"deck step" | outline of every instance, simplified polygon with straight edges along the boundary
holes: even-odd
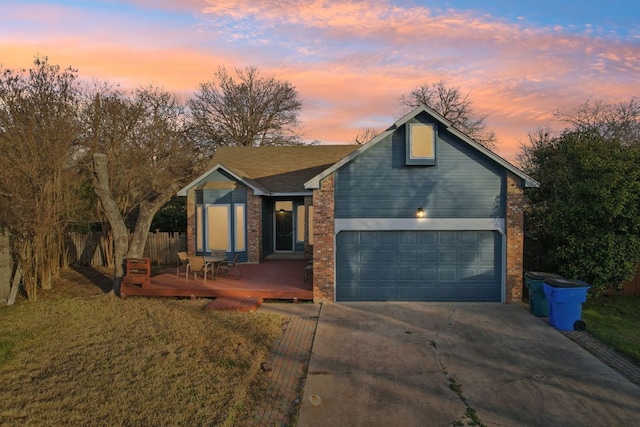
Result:
[[[206,306],[206,310],[227,311],[248,312],[252,312],[257,310],[264,300],[260,297],[218,297]]]

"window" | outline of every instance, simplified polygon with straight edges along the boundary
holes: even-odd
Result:
[[[433,124],[417,123],[409,123],[407,129],[406,160],[406,165],[436,165],[436,136],[435,127]]]
[[[303,242],[305,237],[305,209],[304,205],[298,205],[297,208],[297,231],[296,240],[299,242]]]
[[[245,251],[245,204],[236,204],[235,207],[235,251]]]
[[[222,250],[229,251],[230,233],[230,209],[228,205],[211,205],[207,207],[207,221],[208,231],[207,235],[208,251],[217,250]]]
[[[276,212],[281,211],[292,211],[293,209],[293,202],[291,201],[276,201],[275,206],[275,208]]]
[[[246,251],[246,207],[244,203],[232,205],[223,205],[205,204],[196,206],[196,251],[199,253],[208,253],[215,250],[234,251]]]

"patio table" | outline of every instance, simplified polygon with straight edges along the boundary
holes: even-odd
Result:
[[[204,272],[204,282],[206,285],[207,269],[208,271],[210,265],[213,265],[212,276],[214,280],[216,279],[215,274],[216,264],[227,260],[227,258],[226,257],[214,256],[204,256],[205,265]]]

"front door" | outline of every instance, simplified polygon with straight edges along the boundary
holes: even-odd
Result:
[[[282,210],[277,212],[276,213],[276,251],[289,251],[293,250],[293,223],[292,212]]]

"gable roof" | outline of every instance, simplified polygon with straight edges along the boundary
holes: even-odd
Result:
[[[310,191],[304,188],[305,183],[357,149],[360,145],[298,145],[294,146],[229,147],[222,147],[217,150],[210,164],[212,165],[208,170],[178,192],[178,196],[185,196],[191,188],[200,184],[212,173],[218,170],[223,171],[254,190],[255,195],[283,195],[306,194]]]
[[[499,164],[517,176],[524,180],[525,187],[539,187],[540,185],[537,181],[499,155],[481,145],[454,127],[452,123],[434,110],[424,105],[416,108],[395,122],[392,126],[369,141],[347,156],[323,171],[305,183],[305,188],[310,189],[315,189],[320,188],[320,181],[354,159],[355,158],[387,137],[400,127],[421,113],[425,113],[432,117],[454,135],[475,149]]]

